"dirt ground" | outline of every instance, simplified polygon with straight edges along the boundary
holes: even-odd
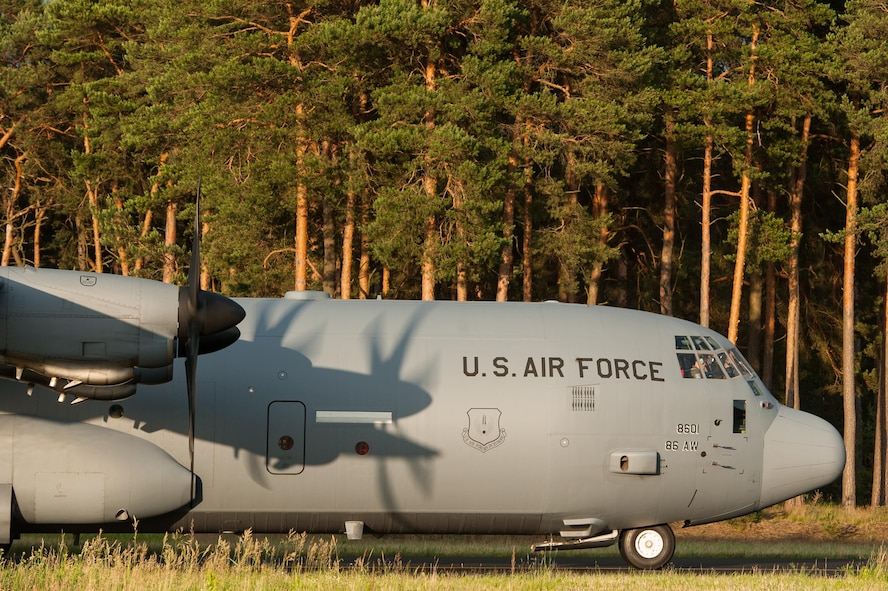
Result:
[[[796,539],[831,540],[852,540],[858,542],[888,542],[888,507],[845,510],[837,506],[811,505],[789,508],[779,505],[751,515],[716,523],[684,528],[679,524],[672,524],[677,538],[692,539],[728,539],[735,537],[739,539],[782,540]]]

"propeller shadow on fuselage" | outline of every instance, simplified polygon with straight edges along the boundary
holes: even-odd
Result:
[[[417,460],[435,457],[439,453],[400,432],[398,422],[425,409],[433,402],[430,393],[421,386],[424,374],[434,374],[430,363],[413,370],[418,375],[402,376],[415,331],[424,318],[421,307],[392,341],[379,339],[377,328],[369,324],[362,333],[351,335],[346,360],[338,365],[349,365],[348,355],[355,355],[355,366],[364,366],[368,371],[351,371],[334,367],[315,367],[308,355],[325,353],[329,359],[332,344],[325,341],[323,321],[315,319],[310,333],[291,330],[303,320],[304,306],[281,300],[246,300],[248,316],[241,326],[244,337],[224,350],[201,356],[197,379],[196,438],[199,446],[213,445],[214,453],[209,457],[240,459],[248,464],[251,479],[266,487],[275,467],[268,453],[269,408],[273,402],[292,401],[305,405],[304,456],[305,469],[330,463],[344,455],[356,455],[356,441],[369,443],[371,458]],[[56,403],[56,393],[38,386],[31,397],[26,395],[24,383],[0,380],[0,411],[74,422],[99,423],[123,432],[137,431],[184,463],[187,459],[188,412],[183,360],[175,361],[172,381],[161,385],[140,385],[134,397],[116,401],[87,400],[75,405]],[[389,414],[390,420],[373,423],[349,422],[348,418],[323,424],[318,421],[319,410],[330,416],[349,416],[350,412]],[[164,432],[180,434],[182,438],[164,436]],[[196,470],[200,476],[200,450]],[[249,459],[240,457],[246,451]]]

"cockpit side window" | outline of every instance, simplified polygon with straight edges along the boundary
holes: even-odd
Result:
[[[736,365],[743,377],[750,379],[754,377],[754,373],[742,355],[734,348],[729,348],[727,353],[732,362]]]
[[[718,356],[729,378],[734,378],[740,375],[736,365],[732,362],[731,357],[727,352],[723,351],[719,351]]]
[[[682,377],[687,378],[702,378],[702,374],[699,363],[695,354],[691,353],[677,353],[677,356],[681,370]]]

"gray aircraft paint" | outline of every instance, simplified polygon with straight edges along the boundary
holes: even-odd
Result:
[[[247,312],[237,344],[201,358],[197,393],[195,471],[201,482],[201,501],[187,513],[157,523],[203,531],[342,531],[346,520],[357,520],[377,532],[504,533],[549,534],[577,527],[590,534],[671,522],[702,523],[744,514],[831,482],[841,471],[845,457],[840,436],[824,420],[780,406],[755,376],[730,379],[686,379],[677,361],[676,336],[708,336],[725,349],[732,347],[725,338],[695,324],[668,317],[613,308],[558,304],[303,300],[237,300]],[[137,395],[125,400],[64,405],[44,390],[27,397],[21,384],[4,384],[0,405],[3,411],[114,430],[152,444],[187,466],[187,412],[182,367],[176,366],[172,383],[139,387]],[[745,406],[744,432],[735,432],[735,404]],[[102,454],[102,449],[82,449],[82,454]],[[114,506],[142,520],[135,510]],[[28,524],[40,530],[39,515]],[[71,523],[79,523],[73,503]]]

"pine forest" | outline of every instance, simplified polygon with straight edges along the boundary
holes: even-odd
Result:
[[[848,460],[844,478],[825,494],[845,507],[888,502],[888,433],[885,416],[888,314],[888,7],[883,0],[595,0],[174,0],[0,0],[0,214],[5,230],[1,265],[27,265],[129,275],[181,283],[188,271],[196,187],[202,184],[202,286],[233,296],[279,297],[289,290],[322,289],[339,298],[560,301],[636,308],[693,320],[721,332],[738,344],[778,399],[830,419],[845,436]]]

